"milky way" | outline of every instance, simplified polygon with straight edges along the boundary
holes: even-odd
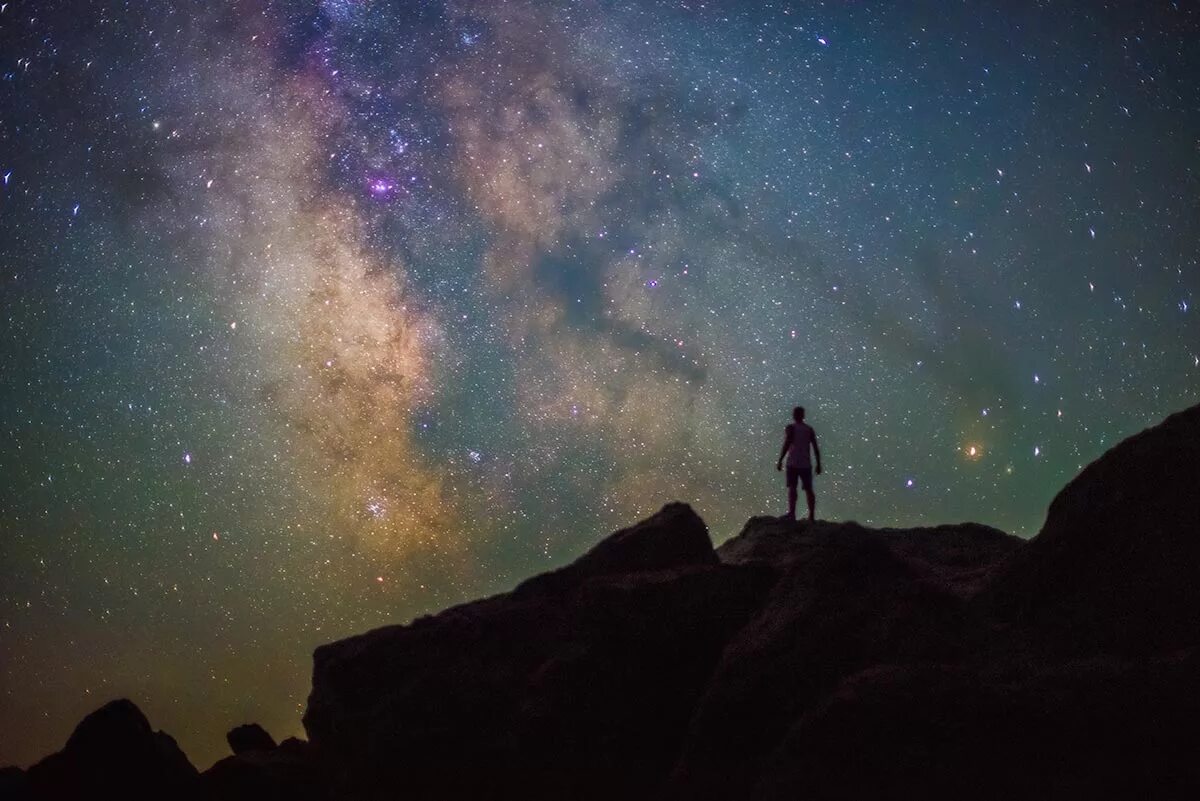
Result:
[[[677,498],[694,504],[722,540],[751,515],[783,511],[782,482],[772,466],[791,406],[807,405],[824,453],[818,514],[883,526],[975,519],[1029,537],[1058,487],[1119,439],[1198,399],[1199,382],[1200,14],[1188,4],[583,2],[358,0],[92,4],[14,0],[0,9],[0,356],[0,763],[25,763],[62,745],[74,721],[112,696],[130,696],[203,767],[221,755],[225,729],[255,719],[279,737],[297,733],[315,645],[501,589],[579,554],[601,535]]]

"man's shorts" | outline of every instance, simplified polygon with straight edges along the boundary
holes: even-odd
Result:
[[[794,467],[789,464],[786,468],[786,475],[787,487],[790,489],[796,489],[798,481],[802,484],[803,489],[807,491],[811,491],[813,487],[813,472],[811,467]]]

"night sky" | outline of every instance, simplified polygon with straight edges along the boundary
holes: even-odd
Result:
[[[830,2],[391,0],[95,3],[9,0],[0,10],[0,764],[29,762],[61,746],[79,717],[113,697],[130,696],[203,767],[225,753],[224,731],[257,720],[277,737],[299,733],[315,645],[495,591],[575,557],[601,536],[677,498],[693,503],[721,541],[752,515],[784,512],[786,496],[774,463],[792,405],[805,404],[824,451],[817,516],[888,526],[974,520],[1030,537],[1055,491],[1108,446],[1200,398],[1200,10],[1195,2]]]

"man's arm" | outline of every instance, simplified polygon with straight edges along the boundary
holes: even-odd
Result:
[[[821,457],[816,435],[814,430],[812,440],[812,448],[816,458],[816,464],[815,471],[818,476],[822,473],[821,461]]]
[[[776,466],[777,471],[782,469],[782,462],[792,441],[793,435],[793,430],[791,426],[788,426],[785,430],[785,437]]]

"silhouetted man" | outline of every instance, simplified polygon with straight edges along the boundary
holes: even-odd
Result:
[[[806,495],[809,521],[815,520],[815,496],[813,488],[813,470],[810,457],[810,447],[816,458],[816,474],[820,475],[822,471],[820,453],[814,429],[805,422],[805,408],[797,406],[793,410],[793,423],[786,426],[785,439],[776,466],[776,470],[783,470],[783,456],[787,455],[786,481],[788,490],[788,511],[787,518],[794,521],[797,501],[797,483],[802,484]]]

